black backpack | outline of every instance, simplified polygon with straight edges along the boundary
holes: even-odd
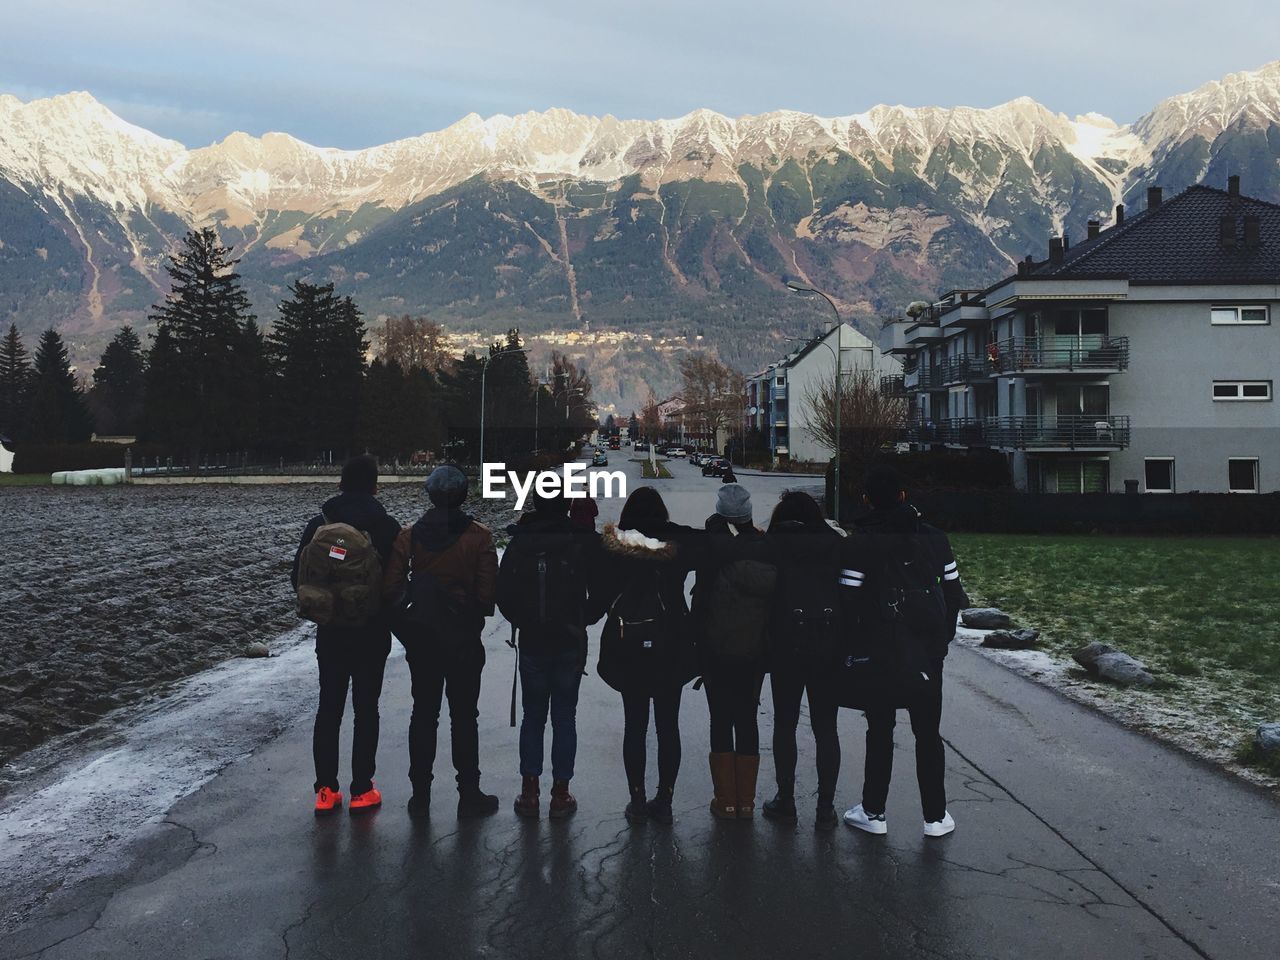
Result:
[[[518,535],[505,552],[499,571],[497,586],[497,604],[504,617],[520,631],[540,631],[552,626],[581,623],[584,594],[585,573],[582,569],[580,545],[575,542],[563,543],[553,548],[540,550],[521,546]]]
[[[407,595],[408,605],[398,618],[396,633],[401,639],[428,643],[436,652],[449,656],[459,652],[470,634],[469,622],[474,620],[465,602],[460,600],[439,578],[427,571],[413,569],[411,564]],[[411,536],[417,537],[416,528]]]
[[[947,607],[931,554],[921,534],[883,537],[880,565],[869,586],[873,593],[876,617],[888,626],[884,641],[873,655],[890,673],[900,691],[909,697],[924,690],[934,680],[931,653],[947,635]]]
[[[844,623],[837,566],[833,549],[831,559],[824,556],[797,562],[787,562],[780,565],[777,609],[779,641],[785,651],[807,663],[823,663],[837,660],[843,648]]]
[[[713,657],[726,663],[745,664],[757,662],[764,657],[769,634],[769,610],[777,579],[777,569],[770,563],[753,559],[739,559],[725,564],[717,573],[707,599],[707,613],[699,643],[706,643]]]
[[[663,653],[669,641],[668,632],[670,627],[667,609],[661,593],[661,567],[656,564],[646,564],[636,569],[610,607],[607,628],[611,626],[612,640],[620,657],[650,661]]]

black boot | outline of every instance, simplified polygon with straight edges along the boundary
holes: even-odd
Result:
[[[431,791],[429,786],[425,788],[416,788],[407,805],[408,814],[412,819],[425,819],[430,817],[430,799]]]
[[[646,821],[649,816],[644,787],[630,789],[630,801],[625,809],[624,813],[627,820],[632,823],[640,823]]]
[[[815,829],[826,830],[833,829],[838,825],[839,821],[833,802],[819,799],[816,812]]]
[[[669,787],[659,786],[654,798],[646,806],[648,817],[660,824],[673,824],[672,796],[674,791]]]
[[[780,822],[795,823],[799,819],[794,799],[794,788],[787,789],[780,785],[775,797],[763,804],[763,813],[766,818]]]
[[[497,796],[483,793],[480,789],[478,783],[459,786],[459,798],[457,810],[458,819],[474,818],[488,816],[496,813],[499,807],[499,800]]]

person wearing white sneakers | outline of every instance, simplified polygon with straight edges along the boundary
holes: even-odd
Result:
[[[944,748],[940,734],[943,662],[950,642],[954,638],[959,611],[969,605],[947,535],[924,523],[908,501],[905,480],[889,466],[871,468],[864,483],[864,502],[872,511],[857,521],[854,535],[849,537],[840,575],[855,644],[870,657],[880,696],[864,710],[868,725],[862,802],[844,813],[845,824],[873,835],[887,834],[886,808],[894,751],[893,735],[898,707],[907,709],[915,739],[916,767],[926,837],[942,837],[954,831],[956,823],[946,809]]]

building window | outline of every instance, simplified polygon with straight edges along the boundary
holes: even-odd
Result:
[[[1270,401],[1272,397],[1272,381],[1213,381],[1213,400],[1218,401]]]
[[[1148,458],[1144,460],[1145,470],[1145,490],[1149,493],[1173,493],[1175,489],[1174,472],[1174,458]]]
[[[1264,325],[1269,323],[1269,308],[1265,305],[1237,305],[1235,306],[1212,306],[1211,311],[1211,324],[1216,325]]]
[[[1259,489],[1258,476],[1259,458],[1233,458],[1228,460],[1229,486],[1229,491],[1233,493],[1257,493]]]
[[[1106,493],[1109,489],[1109,462],[1105,460],[1063,460],[1058,463],[1056,470],[1057,492],[1070,494],[1091,493]]]

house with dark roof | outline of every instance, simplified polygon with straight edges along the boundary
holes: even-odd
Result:
[[[1066,236],[1051,238],[1045,260],[1022,260],[1014,273],[986,289],[949,291],[932,303],[918,303],[885,331],[882,348],[904,359],[902,386],[911,398],[912,418],[908,438],[915,447],[988,448],[1006,453],[1019,488],[1035,492],[1112,492],[1135,483],[1141,492],[1260,492],[1280,490],[1280,416],[1273,391],[1280,360],[1280,206],[1242,195],[1234,175],[1224,190],[1198,184],[1165,201],[1159,187],[1149,189],[1146,210],[1127,216],[1121,204],[1109,228],[1090,220],[1087,237],[1075,244]]]

